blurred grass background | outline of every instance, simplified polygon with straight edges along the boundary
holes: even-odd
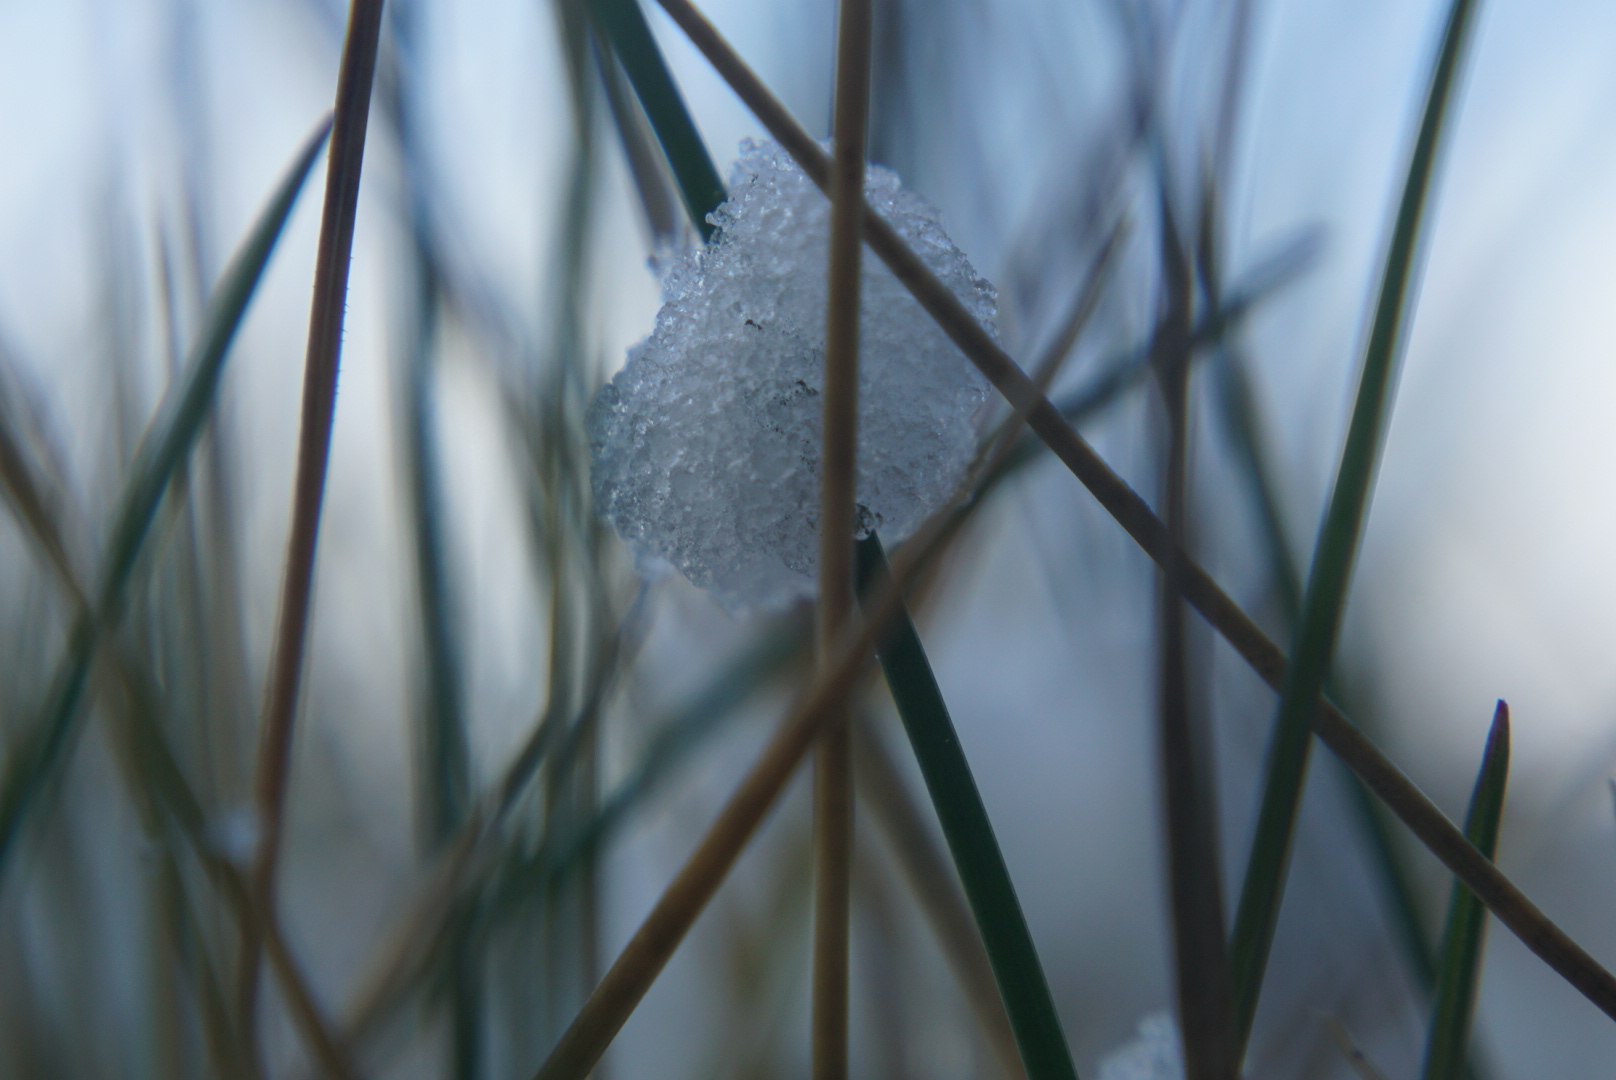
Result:
[[[647,266],[691,233],[631,95],[571,2],[389,4],[368,146],[279,895],[287,942],[364,1076],[529,1076],[746,767],[806,669],[799,622],[732,619],[678,578],[642,584],[589,507],[583,408],[654,317],[658,286]],[[1383,251],[1445,4],[879,1],[871,153],[941,209],[953,235],[1000,290],[1003,340],[1026,365],[1056,336],[1117,213],[1138,217],[1095,311],[1054,380],[1057,401],[1148,342],[1162,289],[1153,228],[1159,174],[1184,221],[1197,221],[1201,163],[1217,163],[1225,282],[1276,280],[1198,365],[1191,417],[1190,538],[1204,565],[1282,641],[1289,637],[1275,526],[1304,568],[1341,445]],[[1616,638],[1609,307],[1614,17],[1594,3],[1483,3],[1422,247],[1424,274],[1334,677],[1341,696],[1418,783],[1460,820],[1496,697],[1514,707],[1513,762],[1500,865],[1597,957],[1615,957],[1616,846],[1606,778],[1616,766]],[[93,594],[142,432],[199,336],[218,277],[332,96],[346,11],[328,1],[0,4],[0,417],[62,547],[55,563],[21,512],[0,527],[0,743],[10,755],[45,703],[77,610],[67,576]],[[17,1076],[255,1076],[230,1010],[237,931],[209,859],[244,863],[255,840],[251,785],[287,518],[318,205],[309,183],[247,312],[197,451],[156,516],[120,626],[92,672],[78,750],[25,824],[0,884],[0,1069]],[[1069,476],[1042,462],[1002,483],[932,579],[917,613],[932,661],[1006,856],[1081,1075],[1173,995],[1154,751],[1153,569]],[[1352,1076],[1332,1020],[1389,1076],[1413,1076],[1424,1050],[1427,1006],[1344,773],[1317,754],[1248,1069],[1252,1076]],[[605,1060],[616,1075],[802,1076],[807,1064],[808,797],[800,778]],[[854,895],[853,1042],[858,1074],[946,1078],[1003,1075],[872,804],[860,810]],[[1496,927],[1483,976],[1477,1038],[1488,1077],[1605,1076],[1616,1049],[1608,1020]],[[1274,699],[1192,622],[1200,699],[1215,730],[1226,883],[1240,881]],[[834,5],[710,3],[708,12],[814,134],[828,131]],[[652,5],[647,15],[719,168],[757,125]],[[1109,461],[1154,499],[1164,427],[1152,388],[1140,382],[1083,426]],[[310,1068],[281,986],[266,981],[259,1026],[268,1076]],[[1439,931],[1449,877],[1392,826],[1428,937]],[[1271,492],[1265,509],[1221,403],[1242,386]],[[932,822],[884,691],[871,686],[862,707]],[[142,735],[160,732],[199,811],[191,836]],[[1231,60],[1244,57],[1232,119],[1218,109]],[[453,842],[472,815],[490,824],[469,856]]]

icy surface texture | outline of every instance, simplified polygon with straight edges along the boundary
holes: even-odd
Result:
[[[664,280],[665,301],[650,337],[630,351],[627,364],[594,401],[588,421],[596,505],[647,567],[665,559],[732,610],[779,607],[815,591],[829,203],[778,145],[747,143],[730,177],[730,198],[711,218],[719,228],[711,244],[676,261]],[[878,529],[888,543],[900,541],[952,492],[976,448],[972,416],[984,400],[988,385],[879,260],[865,249],[862,288],[857,499],[862,530]],[[872,166],[867,177],[867,198],[979,320],[992,328],[997,296],[940,228],[936,213],[885,169]]]
[[[1184,1080],[1184,1071],[1180,1038],[1176,1024],[1170,1015],[1164,1012],[1150,1015],[1140,1021],[1136,1038],[1105,1057],[1100,1063],[1098,1080]]]

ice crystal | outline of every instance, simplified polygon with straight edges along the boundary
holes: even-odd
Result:
[[[782,606],[815,590],[823,353],[827,284],[829,202],[778,145],[748,143],[731,175],[729,199],[710,218],[718,229],[711,243],[676,260],[664,279],[665,300],[650,336],[631,350],[625,368],[598,394],[588,420],[596,505],[645,565],[664,559],[732,609]],[[857,495],[860,528],[893,543],[904,538],[954,489],[975,449],[973,414],[985,398],[987,384],[880,261],[867,250],[863,259]],[[881,167],[871,167],[866,178],[868,200],[980,321],[992,328],[996,294],[943,232],[936,212]]]

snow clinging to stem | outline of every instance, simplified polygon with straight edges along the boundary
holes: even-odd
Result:
[[[827,284],[829,202],[778,145],[746,143],[730,178],[730,197],[711,218],[718,230],[710,244],[681,256],[664,279],[665,300],[650,336],[631,350],[625,367],[597,396],[588,418],[596,507],[633,549],[643,568],[666,560],[732,610],[780,607],[815,592],[822,376]],[[987,384],[877,257],[865,252],[862,285],[857,503],[861,533],[877,529],[888,544],[904,539],[953,491],[977,447],[973,415],[986,397]],[[882,167],[871,166],[866,179],[868,200],[982,323],[992,327],[997,295],[941,229],[937,213]]]

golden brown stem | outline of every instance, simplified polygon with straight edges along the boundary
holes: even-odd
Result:
[[[274,925],[275,879],[284,815],[294,720],[306,640],[316,545],[331,441],[345,302],[370,99],[377,56],[383,0],[352,0],[338,83],[307,346],[293,509],[272,665],[267,687],[255,781],[259,834],[249,885],[254,907],[265,914],[262,926]],[[244,934],[237,1004],[247,1045],[253,1047],[261,937]]]
[[[827,325],[824,366],[817,642],[822,667],[834,656],[835,644],[845,636],[854,609],[852,555],[855,519],[861,264],[862,245],[860,236],[871,55],[871,0],[840,0],[834,121],[835,157],[831,196]],[[815,1080],[845,1080],[847,1069],[850,892],[854,817],[850,734],[845,715],[833,721],[821,739],[816,759],[814,817],[814,925],[812,1014],[812,1075]]]

